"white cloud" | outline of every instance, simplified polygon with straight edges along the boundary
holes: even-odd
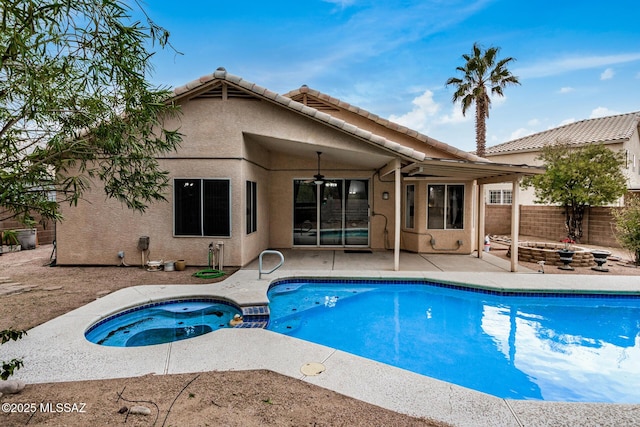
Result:
[[[569,93],[574,91],[575,89],[571,87],[562,87],[558,92],[558,93],[563,94]]]
[[[540,120],[536,118],[529,120],[527,123],[528,126],[534,127],[539,125],[540,124]]]
[[[549,58],[541,58],[540,62],[525,67],[512,70],[514,74],[522,78],[529,78],[544,77],[561,74],[572,71],[603,67],[617,64],[640,61],[640,52],[614,55],[592,56],[574,56],[556,59],[557,60],[549,60]]]
[[[574,118],[563,119],[557,126],[550,126],[549,129],[569,124],[576,122],[576,119]]]
[[[607,68],[601,73],[600,78],[602,80],[607,80],[612,79],[615,73],[613,69],[611,68]]]
[[[389,115],[389,120],[423,133],[427,133],[435,126],[446,125],[454,125],[467,122],[474,120],[475,114],[475,104],[468,109],[465,116],[463,114],[460,102],[454,104],[449,113],[441,113],[442,105],[434,100],[432,91],[427,90],[412,100],[413,107],[411,111],[401,115]],[[508,98],[496,96],[491,98],[491,107],[498,107],[504,104]]]
[[[500,96],[496,95],[494,96],[490,96],[491,104],[491,108],[501,106],[505,104],[507,100],[507,96]]]
[[[392,121],[407,127],[422,132],[426,132],[429,121],[433,122],[432,118],[439,112],[440,106],[433,98],[433,92],[426,90],[423,94],[413,99],[413,109],[405,114],[399,116],[391,115],[388,119]]]
[[[534,133],[532,130],[524,128],[518,128],[510,134],[509,141],[521,138],[525,136],[530,135]]]
[[[605,107],[598,107],[593,110],[592,111],[589,118],[596,118],[609,116],[621,114],[622,113],[612,110],[611,110]]]
[[[466,116],[462,114],[462,109],[460,104],[456,103],[452,109],[451,114],[447,115],[442,115],[438,120],[438,124],[457,124],[469,121],[473,118],[475,114],[474,111],[468,112]]]
[[[329,3],[337,5],[335,6],[340,6],[341,8],[345,8],[355,3],[355,0],[324,0],[322,1]]]

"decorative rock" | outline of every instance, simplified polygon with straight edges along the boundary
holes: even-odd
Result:
[[[9,394],[16,394],[20,392],[24,389],[25,385],[24,381],[18,380],[9,380],[5,381],[0,381],[0,393]]]
[[[151,410],[148,408],[144,406],[134,406],[130,408],[129,413],[130,414],[140,415],[144,415],[146,416],[151,414]]]

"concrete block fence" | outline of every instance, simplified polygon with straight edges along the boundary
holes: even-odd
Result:
[[[564,223],[564,209],[556,206],[540,206],[520,205],[520,234],[524,235],[544,237],[548,239],[561,241],[567,235]],[[621,247],[615,238],[614,221],[612,211],[621,208],[615,207],[590,207],[585,213],[583,224],[583,237],[579,243],[586,244],[613,247]],[[487,205],[485,212],[485,229],[487,234],[498,235],[508,235],[511,231],[511,205]]]

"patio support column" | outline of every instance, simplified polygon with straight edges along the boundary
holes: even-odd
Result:
[[[518,253],[519,221],[519,197],[520,177],[513,180],[512,189],[512,202],[511,225],[511,272],[517,272],[518,268]]]
[[[400,243],[401,221],[401,201],[402,197],[401,190],[401,164],[400,160],[396,159],[395,170],[395,213],[394,254],[394,271],[399,271],[400,267],[399,265],[400,259]]]
[[[484,244],[485,228],[485,208],[484,185],[479,183],[477,186],[477,216],[478,214],[477,223],[477,257],[482,259],[483,255]]]

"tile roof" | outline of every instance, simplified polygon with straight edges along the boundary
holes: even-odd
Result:
[[[487,156],[526,151],[538,151],[546,145],[560,142],[578,145],[592,143],[606,143],[621,142],[629,139],[640,125],[640,111],[630,113],[579,121],[503,143],[486,149]]]
[[[487,160],[465,151],[464,151],[411,129],[378,116],[366,110],[343,101],[304,85],[298,89],[293,90],[283,95],[296,100],[301,99],[303,94],[308,94],[329,104],[359,115],[372,121],[379,125],[383,126],[399,133],[407,135],[435,148],[453,155],[459,158],[471,161],[487,161]]]
[[[330,126],[384,148],[415,161],[421,161],[427,158],[426,154],[408,147],[337,118],[326,112],[303,104],[292,99],[297,93],[305,91],[331,104],[358,114],[386,127],[415,138],[435,148],[453,155],[458,158],[470,161],[478,161],[491,162],[484,159],[463,151],[410,129],[381,118],[369,112],[319,92],[303,87],[283,95],[278,94],[256,84],[243,79],[238,76],[228,73],[223,67],[219,67],[214,73],[203,76],[182,86],[176,87],[174,91],[174,99],[178,99],[202,88],[216,80],[223,80],[237,87],[245,89],[260,98],[266,99],[276,103],[322,122]]]

